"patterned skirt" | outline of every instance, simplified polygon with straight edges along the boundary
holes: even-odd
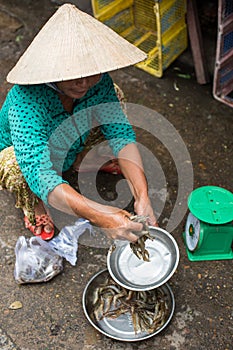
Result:
[[[38,198],[30,189],[26,181],[23,176],[15,156],[13,145],[5,149],[0,152],[0,190],[7,190],[15,195],[15,207],[23,210],[25,216],[27,216],[30,222],[34,225],[35,223],[35,207],[38,202]],[[89,151],[93,147],[98,143],[103,141],[104,137],[99,127],[95,127],[91,132],[89,136],[86,141],[84,150],[83,155]],[[124,95],[121,89],[114,83],[115,90],[123,110],[125,111],[125,100]]]
[[[38,203],[38,199],[35,195],[30,189],[28,185],[23,176],[15,156],[14,150],[13,146],[12,146],[5,149],[0,152],[0,190],[5,189],[9,191],[15,195],[16,205],[15,203],[16,208],[20,208],[23,209],[24,213],[28,218],[33,225],[35,221],[35,215],[34,206]]]

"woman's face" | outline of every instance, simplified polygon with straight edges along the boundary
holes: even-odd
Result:
[[[97,74],[99,75],[95,75],[87,77],[76,79],[59,82],[56,83],[57,87],[67,96],[75,99],[79,99],[85,95],[89,89],[93,86],[100,80],[101,74]]]

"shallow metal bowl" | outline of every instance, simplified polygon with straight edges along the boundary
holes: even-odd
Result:
[[[138,258],[132,251],[128,241],[118,241],[115,248],[110,247],[107,257],[107,264],[108,270],[112,278],[120,285],[125,288],[137,291],[144,291],[156,288],[162,285],[168,281],[174,273],[178,265],[179,259],[179,251],[177,243],[171,234],[160,228],[154,227],[150,227],[150,233],[154,240],[146,239],[145,246],[149,253],[149,257],[150,261],[148,262]]]
[[[144,340],[153,336],[161,332],[168,324],[170,322],[175,310],[175,302],[173,293],[171,289],[168,284],[159,287],[165,296],[168,307],[168,314],[165,323],[153,333],[141,332],[135,333],[133,326],[132,318],[130,313],[125,313],[114,319],[106,318],[105,317],[101,320],[97,321],[93,313],[94,308],[93,304],[94,298],[94,293],[97,287],[104,283],[104,282],[109,275],[108,269],[106,269],[99,272],[90,279],[84,290],[82,300],[83,309],[86,317],[92,326],[100,332],[105,335],[116,340],[123,341],[129,341],[131,342]]]

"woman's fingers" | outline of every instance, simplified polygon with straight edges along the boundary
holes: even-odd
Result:
[[[131,221],[131,220],[127,218],[127,220],[129,220],[127,227],[128,226],[127,230],[130,232],[130,231],[134,231],[138,232],[142,231],[143,227],[143,224],[138,222]]]
[[[136,242],[138,240],[138,236],[134,234],[134,233],[130,231],[126,231],[121,229],[104,229],[105,232],[108,237],[109,238],[113,240],[126,240],[132,242]]]
[[[127,240],[131,242],[136,242],[137,241],[139,237],[131,232],[130,231],[127,235]]]
[[[148,220],[148,224],[152,226],[158,227],[159,226],[157,221],[155,217],[150,218]]]
[[[113,227],[109,229],[105,229],[105,231],[108,237],[114,240],[118,239],[119,240],[127,240],[132,242],[136,242],[138,238],[138,236],[132,232],[138,232],[142,231],[143,227],[142,223],[134,222],[130,220],[128,215],[124,215],[123,225],[115,228]]]
[[[142,223],[134,222],[133,222],[129,220],[130,221],[129,228],[127,234],[127,240],[131,241],[132,242],[136,242],[138,240],[139,236],[132,232],[141,232],[143,228],[143,224]]]

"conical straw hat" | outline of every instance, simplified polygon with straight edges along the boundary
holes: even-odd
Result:
[[[11,83],[22,84],[36,84],[53,82],[74,79],[84,77],[115,70],[127,66],[133,65],[146,59],[146,54],[135,46],[131,44],[104,24],[86,13],[81,11],[73,5],[69,4],[63,4],[48,21],[36,36],[30,45],[7,76],[7,81]]]

